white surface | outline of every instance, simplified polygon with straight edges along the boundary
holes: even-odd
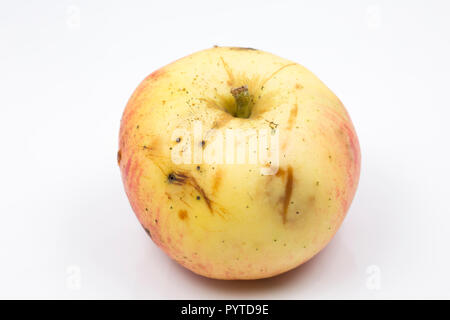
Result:
[[[267,298],[271,299],[338,298],[450,298],[450,211],[449,207],[450,39],[449,2],[443,1],[224,1],[218,2],[172,1],[11,1],[0,4],[0,135],[1,139],[0,216],[0,298]],[[214,281],[196,276],[168,259],[148,238],[132,212],[123,189],[116,161],[119,121],[127,100],[140,81],[154,70],[180,57],[216,44],[259,48],[301,63],[321,78],[344,102],[355,124],[362,148],[362,168],[359,189],[345,222],[329,246],[314,259],[296,270],[269,280],[241,282]]]

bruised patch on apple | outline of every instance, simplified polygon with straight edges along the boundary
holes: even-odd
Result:
[[[284,223],[286,222],[287,216],[288,207],[291,199],[293,186],[293,170],[291,166],[289,166],[287,170],[287,179],[285,187],[285,191],[283,199],[283,206],[281,214],[282,214],[283,222]]]
[[[293,168],[289,165],[286,169],[279,168],[275,175],[268,175],[266,184],[264,188],[267,196],[271,198],[274,206],[274,211],[279,212],[284,225],[287,221],[287,217],[289,205],[294,203],[291,201],[294,184],[294,177]],[[278,189],[281,192],[273,192]]]
[[[178,213],[178,217],[182,220],[184,220],[188,218],[188,212],[185,210],[180,210]]]
[[[291,109],[288,121],[288,130],[291,130],[296,120],[298,112],[298,106],[296,103],[292,109]]]
[[[122,156],[120,148],[117,153],[117,160],[119,167],[120,165],[121,160]]]

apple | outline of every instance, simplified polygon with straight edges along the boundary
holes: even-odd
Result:
[[[249,48],[227,47],[214,47],[185,57],[150,74],[137,88],[129,100],[121,121],[118,160],[126,193],[137,218],[154,243],[181,265],[198,274],[215,279],[256,279],[274,276],[295,268],[311,258],[326,246],[341,225],[356,191],[360,172],[360,148],[353,124],[341,101],[313,74],[301,65],[266,52]]]

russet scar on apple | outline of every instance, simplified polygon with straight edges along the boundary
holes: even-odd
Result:
[[[342,224],[356,191],[359,179],[361,158],[358,138],[349,115],[340,100],[312,73],[301,65],[266,52],[249,48],[215,47],[185,57],[155,71],[145,78],[130,97],[121,120],[117,158],[126,194],[132,209],[151,240],[180,265],[200,275],[217,279],[257,279],[271,277],[288,271],[308,261],[327,245]],[[222,154],[223,159],[230,155],[226,147],[217,149],[221,138],[225,140],[227,130],[267,132],[269,137],[277,137],[276,154],[269,149],[269,155],[277,154],[277,170],[270,174],[262,174],[260,170],[274,167],[273,158],[260,159],[263,149],[257,149],[257,162],[229,163],[225,161],[207,162],[207,154]],[[250,159],[250,137],[239,138],[247,153],[245,159]],[[199,123],[203,131],[199,139],[192,133]],[[174,161],[174,154],[186,157],[180,162]]]

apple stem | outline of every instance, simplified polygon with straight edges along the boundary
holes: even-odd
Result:
[[[236,112],[235,116],[241,118],[249,118],[251,113],[252,101],[251,97],[249,93],[247,85],[243,85],[245,86],[238,87],[231,90],[231,94],[232,94],[235,100],[236,104]]]

